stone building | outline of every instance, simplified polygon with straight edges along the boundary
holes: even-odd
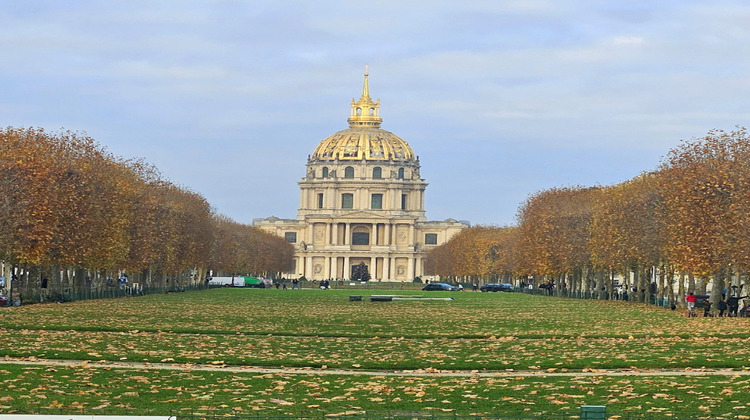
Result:
[[[304,275],[308,280],[337,279],[350,279],[353,267],[365,262],[373,281],[412,281],[416,276],[424,277],[423,256],[426,251],[444,243],[461,230],[468,227],[468,223],[450,219],[443,221],[426,221],[424,205],[427,182],[420,177],[420,161],[408,143],[396,135],[381,128],[380,100],[374,101],[370,98],[368,76],[365,72],[362,94],[358,101],[352,100],[349,128],[333,134],[320,142],[308,158],[305,177],[298,182],[300,189],[300,204],[296,220],[272,217],[254,220],[255,226],[283,237],[296,246],[294,276]]]

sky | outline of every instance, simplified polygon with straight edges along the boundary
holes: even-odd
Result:
[[[216,211],[242,223],[271,216],[295,218],[299,204],[298,181],[304,176],[307,157],[324,138],[347,127],[351,100],[361,95],[364,69],[368,65],[371,97],[381,99],[382,127],[407,141],[420,158],[422,176],[428,183],[425,207],[428,220],[458,219],[481,225],[515,225],[517,210],[532,194],[555,187],[613,185],[654,169],[681,141],[703,136],[710,130],[747,126],[750,89],[750,3],[744,1],[697,1],[447,0],[312,1],[254,0],[250,1],[138,0],[84,1],[0,0],[0,126],[28,127],[85,132],[112,153],[125,159],[140,158],[157,167],[167,180],[203,195]]]

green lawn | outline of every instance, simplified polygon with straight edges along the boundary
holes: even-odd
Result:
[[[652,413],[689,411],[707,418],[742,416],[750,411],[750,376],[728,375],[640,377],[526,377],[515,371],[572,372],[594,369],[675,369],[728,368],[743,372],[750,369],[750,318],[684,318],[681,311],[616,301],[589,301],[505,293],[392,291],[216,289],[209,291],[0,309],[0,357],[31,358],[211,364],[246,366],[334,368],[373,370],[460,370],[498,373],[491,377],[440,377],[237,373],[188,370],[113,369],[94,362],[73,369],[0,364],[0,380],[5,385],[0,397],[0,412],[111,412],[116,409],[189,410],[224,414],[237,412],[316,415],[394,410],[418,417],[427,413],[547,413],[576,412],[581,405],[606,405],[611,413]],[[394,294],[457,297],[454,301],[369,302],[369,294]],[[349,302],[349,294],[363,294],[366,300]]]

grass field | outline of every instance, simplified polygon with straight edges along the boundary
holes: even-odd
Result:
[[[685,318],[681,311],[617,301],[587,301],[508,293],[458,293],[403,291],[386,293],[455,296],[455,301],[370,302],[366,296],[383,291],[216,289],[208,291],[0,309],[0,355],[7,363],[0,363],[0,412],[109,413],[125,409],[149,409],[156,413],[179,411],[192,413],[312,416],[376,413],[391,410],[412,417],[446,414],[480,415],[577,413],[581,405],[606,405],[611,415],[682,415],[706,418],[750,418],[750,318]],[[242,372],[246,366],[289,368],[271,373]],[[79,360],[75,366],[52,366],[39,362],[48,359]],[[704,370],[731,369],[735,373],[684,375]],[[365,294],[365,301],[349,302],[349,294]],[[638,374],[646,369],[661,373],[649,376]],[[224,369],[201,370],[203,364]],[[388,376],[386,372],[407,371],[400,375]],[[615,377],[611,371],[630,373]],[[131,364],[114,368],[114,362]],[[447,376],[446,371],[464,374]]]

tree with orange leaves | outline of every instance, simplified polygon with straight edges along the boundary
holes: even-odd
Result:
[[[25,276],[26,295],[34,295],[42,278],[50,278],[49,283],[59,288],[90,288],[84,279],[119,275],[123,271],[143,273],[148,286],[155,272],[155,283],[173,278],[181,286],[202,278],[210,263],[216,225],[211,208],[202,196],[163,180],[155,169],[141,162],[125,161],[115,158],[88,136],[70,132],[48,133],[41,129],[25,129],[7,128],[0,131],[0,260],[18,266]],[[238,245],[252,260],[253,271],[280,271],[293,263],[291,246],[280,238],[266,236],[245,228],[245,241]]]
[[[425,258],[425,269],[427,273],[449,277],[463,277],[470,281],[494,281],[502,278],[506,281],[510,280],[512,276],[513,243],[515,228],[509,227],[498,227],[476,226],[462,231],[446,243],[429,251]]]
[[[590,262],[589,243],[593,201],[600,192],[599,187],[579,188],[557,188],[546,190],[531,196],[519,210],[518,217],[519,221],[516,260],[517,273],[533,274],[537,278],[546,278],[555,282],[556,290],[561,292],[580,291],[589,287]]]
[[[750,137],[743,127],[730,132],[715,129],[702,138],[686,141],[671,151],[660,169],[661,189],[667,212],[666,223],[669,234],[668,249],[676,266],[703,279],[714,277],[718,279],[715,289],[726,288],[729,275],[746,273],[750,267],[750,254],[747,249],[750,223]]]
[[[283,238],[263,231],[255,227],[237,223],[224,216],[215,216],[214,221],[216,228],[216,234],[214,238],[212,266],[217,270],[230,274],[242,273],[272,277],[292,269],[294,250],[293,246]]]
[[[658,173],[648,173],[614,186],[603,188],[594,203],[590,243],[592,262],[600,270],[619,273],[628,280],[632,271],[635,275],[635,287],[645,292],[641,295],[647,300],[650,289],[648,275],[652,267],[659,267],[662,273],[671,272],[666,255],[666,234],[664,226],[664,209],[659,191],[660,178]],[[666,287],[662,280],[658,293],[663,296]]]

